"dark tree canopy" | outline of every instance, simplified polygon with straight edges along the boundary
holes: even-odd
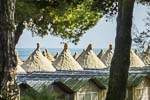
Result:
[[[85,33],[85,31],[92,27],[96,25],[99,19],[103,16],[107,14],[112,15],[116,13],[117,9],[117,4],[116,2],[115,4],[113,0],[74,0],[72,2],[68,0],[17,0],[15,18],[16,24],[21,22],[22,23],[23,22],[26,28],[32,31],[33,34],[38,35],[43,37],[45,35],[50,34],[55,36],[59,36],[64,39],[68,39],[70,41],[74,43],[78,42],[80,37]]]

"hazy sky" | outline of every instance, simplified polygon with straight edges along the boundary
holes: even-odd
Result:
[[[106,22],[104,18],[103,18],[101,19],[100,19],[96,26],[87,31],[86,34],[83,35],[78,43],[78,45],[75,45],[69,42],[70,48],[86,48],[89,43],[92,43],[95,49],[96,48],[107,48],[110,43],[112,43],[114,47],[115,36],[116,32],[116,21],[115,17],[113,21]],[[41,45],[41,47],[48,48],[62,48],[63,46],[63,45],[59,43],[63,41],[62,39],[58,37],[54,37],[50,35],[46,36],[43,38],[37,36],[33,37],[30,31],[24,30],[23,34],[20,39],[16,47],[19,48],[34,48],[36,47],[36,43],[39,42]],[[142,29],[144,28],[144,24],[143,19],[146,15],[147,10],[148,11],[147,7],[141,6],[143,5],[137,5],[136,3],[134,11],[134,15],[133,22],[137,25],[138,29]]]

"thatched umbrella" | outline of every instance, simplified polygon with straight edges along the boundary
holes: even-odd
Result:
[[[55,59],[54,58],[48,50],[49,49],[45,49],[45,53],[48,60],[50,61],[54,61]]]
[[[85,69],[97,69],[106,68],[105,64],[99,59],[93,51],[92,44],[89,44],[89,45],[86,50],[86,51],[81,54],[78,58],[77,60],[81,66]]]
[[[44,51],[42,51],[43,56],[46,57],[46,52]]]
[[[100,60],[101,60],[101,59],[105,53],[102,48],[101,50],[97,56]]]
[[[16,51],[17,63],[18,65],[22,65],[24,63],[20,60],[19,56],[18,51]]]
[[[112,45],[110,43],[109,48],[106,52],[102,57],[101,59],[106,66],[110,67],[111,63],[111,62],[113,55]]]
[[[74,59],[76,60],[79,56],[77,52],[75,52],[73,56]]]
[[[24,71],[31,72],[52,72],[57,70],[52,66],[52,64],[47,58],[43,56],[41,50],[40,52],[40,47],[39,43],[37,43],[37,47],[34,51],[22,65],[22,67],[26,70]]]
[[[17,63],[16,70],[16,74],[28,74],[26,72],[20,65],[24,64],[23,63],[20,59],[18,55],[18,51],[16,51]]]
[[[59,52],[57,52],[54,57],[55,60],[59,55]]]
[[[144,62],[131,50],[130,53],[130,67],[141,67],[145,66]]]
[[[65,42],[64,49],[63,50],[53,63],[53,66],[58,70],[83,70],[83,69],[79,64],[72,56],[69,50],[68,51],[68,46]]]
[[[85,49],[83,49],[83,50],[80,55],[79,55],[77,59],[85,53]]]
[[[16,68],[16,74],[27,74],[25,70],[19,65],[17,65]]]

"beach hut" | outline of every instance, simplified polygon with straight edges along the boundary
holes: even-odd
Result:
[[[26,80],[19,84],[20,92],[22,96],[25,95],[25,91],[28,89],[32,90],[34,92],[39,92],[43,89],[45,88],[45,91],[49,92],[51,94],[55,94],[56,98],[56,100],[104,100],[104,90],[106,89],[105,86],[102,85],[100,81],[95,78],[75,78],[70,77],[66,78],[56,79],[53,78],[49,80],[50,79],[34,79]]]
[[[45,49],[45,53],[48,60],[50,61],[54,61],[55,59],[54,58],[48,50],[49,49]]]
[[[43,56],[42,52],[41,52],[39,43],[37,43],[37,47],[34,51],[22,65],[23,69],[27,72],[53,72],[57,70],[52,66],[52,64],[47,58]]]
[[[98,54],[97,56],[101,61],[101,59],[105,53],[102,48],[101,50]]]
[[[65,43],[64,48],[63,50],[53,63],[53,66],[58,70],[83,70],[83,69],[79,64],[72,56],[68,48],[68,44]]]
[[[20,95],[19,93],[20,96],[20,99],[22,100],[22,97],[23,99],[26,94],[27,96],[27,92],[31,92],[37,94],[37,91],[35,90],[27,84],[25,83],[20,83],[19,85],[18,83]]]
[[[74,59],[76,60],[79,56],[77,52],[75,52],[73,56]]]
[[[143,61],[131,50],[130,53],[130,67],[144,67],[145,65]]]
[[[20,93],[21,97],[25,95],[27,95],[26,90],[29,90],[30,88],[30,91],[37,94],[37,93],[41,93],[39,92],[44,90],[47,94],[48,93],[52,95],[50,96],[55,96],[55,100],[74,100],[73,98],[73,94],[72,90],[71,90],[67,87],[63,87],[65,86],[61,84],[56,82],[56,83],[52,80],[53,81],[47,80],[42,80],[38,79],[40,80],[31,80],[24,82],[26,83],[22,83],[19,85],[20,91]]]
[[[80,65],[85,69],[97,69],[106,68],[105,64],[99,59],[93,51],[93,49],[92,44],[89,44],[85,52],[84,52],[79,56],[77,60]]]
[[[112,45],[110,43],[109,48],[106,52],[102,57],[101,59],[104,64],[108,67],[110,67],[111,63],[111,62],[113,55]]]
[[[150,94],[150,77],[148,75],[137,73],[139,74],[134,73],[130,73],[128,77],[127,87],[126,92],[126,96],[125,100],[149,100]],[[95,78],[100,81],[103,86],[107,88],[103,90],[103,94],[104,92],[103,98],[107,97],[106,96],[106,95],[108,88],[109,76],[105,75]],[[106,100],[104,99],[99,99],[102,100]]]
[[[141,57],[141,58],[144,63],[144,64],[149,66],[150,64],[150,46],[148,46],[146,52],[143,52],[140,57]]]
[[[67,100],[104,100],[104,92],[105,88],[101,83],[101,82],[93,78],[94,79],[90,78],[66,78],[68,79],[64,79],[57,81],[59,82],[55,82],[60,84],[64,87],[68,87],[69,89],[67,90],[71,90],[73,95],[73,98],[71,99],[64,99]]]
[[[128,88],[126,98],[126,100],[150,100],[150,77],[146,75],[142,74],[131,74],[130,76],[129,74],[128,81]]]
[[[57,52],[54,57],[55,60],[59,55],[59,52]]]
[[[16,74],[26,74],[26,71],[20,66],[24,63],[19,59],[18,52],[18,51],[16,51],[17,63],[16,70]]]

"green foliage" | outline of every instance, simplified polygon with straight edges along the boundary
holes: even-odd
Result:
[[[56,94],[50,94],[45,86],[43,89],[38,92],[34,91],[36,90],[31,89],[27,89],[24,94],[25,95],[21,96],[21,100],[55,100]]]
[[[58,36],[62,38],[70,41],[74,43],[77,43],[82,35],[89,29],[97,24],[98,20],[102,17],[105,16],[108,18],[112,18],[112,16],[116,14],[118,10],[118,1],[116,0],[67,0],[17,0],[16,7],[15,19],[16,23],[23,22],[27,29],[32,31],[33,35],[38,35],[42,37],[48,34],[50,34],[54,36]],[[146,4],[149,5],[149,0],[137,0],[138,3]]]
[[[135,34],[134,35],[133,40],[136,46],[143,49],[147,48],[148,45],[150,45],[150,12],[147,12],[147,15],[145,19],[145,29],[143,29],[140,33],[138,29],[135,30],[137,30]]]
[[[35,4],[34,4],[29,0],[17,0],[16,4],[15,19],[16,24],[17,23],[25,21],[28,21],[29,19],[34,17],[37,16],[38,12],[39,14],[39,9],[37,8]]]
[[[64,39],[67,39],[72,42],[76,43],[78,42],[80,37],[85,33],[85,31],[92,27],[96,25],[99,19],[108,12],[109,12],[110,9],[116,8],[113,4],[114,1],[112,0],[101,0],[103,1],[95,0],[75,0],[71,1],[67,0],[17,0],[16,13],[15,15],[16,23],[23,22],[26,27],[27,28],[33,32],[31,33],[38,35],[42,37],[45,35],[50,34],[55,36],[59,36]]]

